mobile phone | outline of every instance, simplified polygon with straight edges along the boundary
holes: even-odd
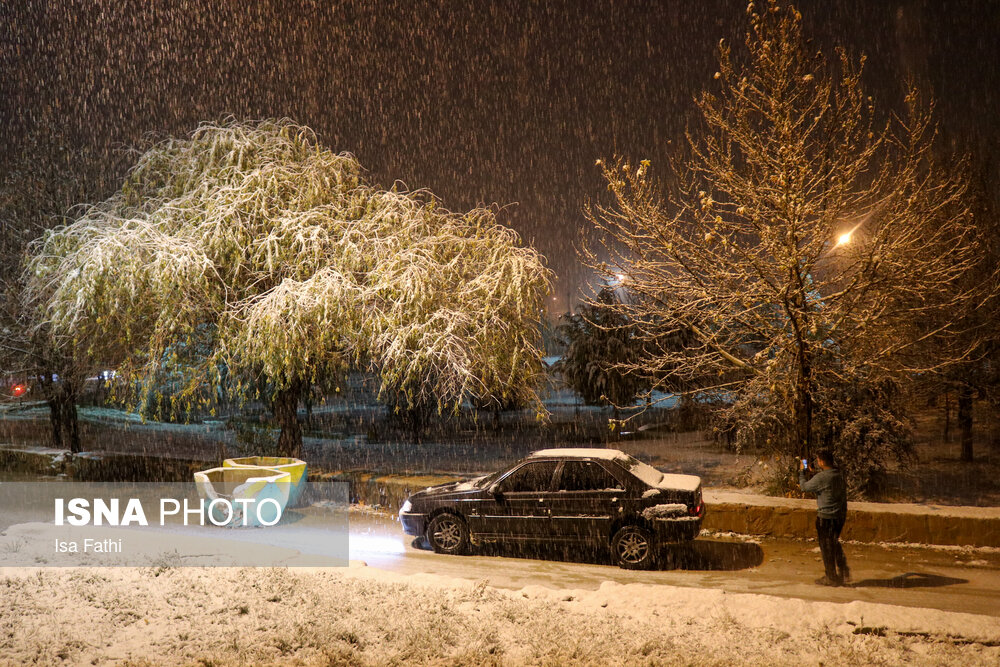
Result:
[[[803,469],[808,469],[808,460],[804,458],[802,459],[801,460]]]

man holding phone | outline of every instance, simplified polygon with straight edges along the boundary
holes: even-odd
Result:
[[[850,581],[850,572],[839,538],[846,519],[847,505],[845,481],[835,462],[832,452],[823,450],[817,453],[817,464],[819,469],[811,479],[806,478],[809,467],[807,459],[802,459],[799,474],[800,487],[803,491],[817,494],[817,515],[816,526],[819,544],[826,573],[824,577],[816,580],[817,585],[839,586]]]

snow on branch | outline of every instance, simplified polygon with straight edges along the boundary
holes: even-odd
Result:
[[[350,364],[366,364],[381,375],[384,391],[403,393],[406,401],[455,408],[464,397],[539,404],[536,389],[541,370],[537,322],[551,276],[540,256],[500,223],[489,208],[454,214],[442,208],[431,193],[380,189],[365,182],[363,170],[351,154],[336,154],[322,147],[308,128],[283,120],[204,124],[186,139],[169,139],[143,153],[119,192],[69,225],[53,230],[34,244],[27,272],[30,299],[44,315],[40,320],[57,339],[84,343],[94,354],[117,361],[124,371],[149,381],[160,359],[179,344],[194,346],[209,331],[214,343],[191,378],[220,380],[218,369],[259,376],[278,388],[340,372]]]
[[[967,314],[996,296],[996,267],[988,267],[980,280],[969,279],[981,268],[983,238],[970,213],[962,169],[946,168],[937,157],[931,113],[914,90],[908,100],[910,115],[880,125],[873,101],[861,89],[862,60],[853,61],[841,52],[833,65],[812,51],[802,35],[799,14],[770,2],[751,10],[745,58],[737,62],[725,42],[720,46],[718,74],[698,101],[702,122],[689,131],[688,144],[671,165],[663,188],[651,177],[652,164],[621,159],[600,163],[614,203],[588,211],[602,241],[588,249],[587,262],[611,284],[626,274],[620,289],[628,295],[616,306],[647,353],[619,369],[646,377],[655,388],[667,375],[688,380],[692,391],[733,408],[767,405],[791,449],[808,449],[817,398],[836,386],[860,386],[939,368],[964,360],[986,332],[969,330]],[[677,330],[691,334],[685,346],[659,344]]]

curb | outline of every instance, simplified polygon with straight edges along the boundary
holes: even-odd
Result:
[[[319,471],[314,475],[310,473],[310,481],[345,482],[349,484],[351,502],[390,510],[395,513],[410,495],[429,487],[463,480],[459,476],[430,474],[424,475],[382,475],[370,472],[342,471],[329,472]]]
[[[0,447],[0,470],[47,476],[68,475],[81,481],[96,482],[109,482],[123,479],[191,479],[195,471],[204,469],[212,463],[198,460],[112,452],[83,452],[70,457],[68,450],[39,447],[12,448]]]
[[[907,543],[951,546],[1000,547],[1000,508],[860,502],[849,502],[847,519],[841,538],[847,540],[875,543]],[[816,501],[762,496],[707,489],[704,494],[707,507],[704,528],[716,531],[775,537],[815,538]]]

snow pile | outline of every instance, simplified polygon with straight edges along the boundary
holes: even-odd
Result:
[[[673,518],[687,516],[687,506],[680,504],[660,504],[644,509],[642,513],[643,518],[647,520]]]
[[[732,619],[742,627],[761,630],[772,629],[799,635],[828,632],[843,635],[854,635],[859,628],[878,629],[880,633],[919,636],[938,640],[955,639],[965,642],[1000,644],[1000,619],[989,616],[857,601],[846,603],[820,602],[755,594],[731,593],[723,590],[609,582],[604,582],[597,591],[587,590],[556,591],[539,586],[523,588],[522,594],[535,599],[562,599],[569,595],[584,608],[608,610],[638,619],[662,616],[677,619],[718,616]]]
[[[597,590],[555,590],[534,585],[517,591],[494,589],[486,583],[431,575],[408,576],[362,567],[332,569],[152,568],[38,570],[30,568],[0,570],[0,625],[5,629],[0,645],[5,661],[80,664],[115,662],[166,665],[193,664],[482,664],[486,665],[731,664],[770,665],[837,664],[996,665],[1000,659],[1000,624],[995,618],[864,603],[836,604],[655,585],[605,583]]]

